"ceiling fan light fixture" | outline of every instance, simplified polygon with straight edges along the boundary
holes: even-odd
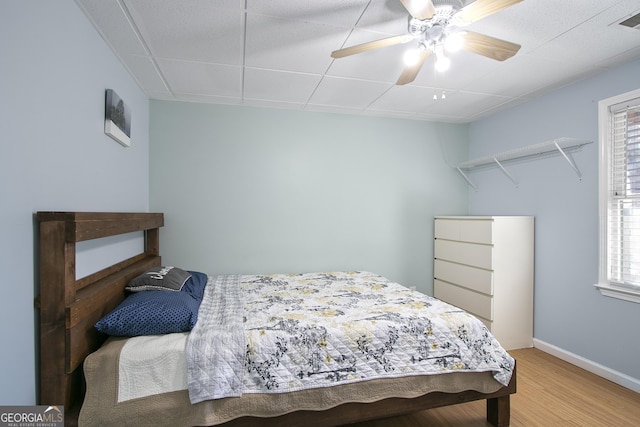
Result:
[[[417,48],[410,48],[404,53],[403,60],[406,66],[412,66],[418,63],[418,62],[420,58],[420,50]]]
[[[449,52],[457,52],[463,47],[464,43],[464,37],[467,32],[461,31],[463,32],[456,32],[449,34],[446,38],[444,43],[445,49]]]
[[[521,45],[471,31],[462,31],[458,27],[464,24],[472,23],[501,11],[524,0],[399,0],[409,14],[407,33],[342,48],[331,52],[331,58],[341,58],[384,47],[407,43],[413,40],[418,42],[417,49],[412,49],[404,54],[405,67],[395,84],[404,85],[413,82],[431,53],[435,56],[435,69],[439,72],[445,72],[450,66],[451,61],[444,53],[445,48],[448,52],[453,52],[458,48],[498,61],[503,61],[516,55]]]
[[[421,35],[425,32],[427,27],[425,23],[425,21],[417,19],[417,18],[409,16],[408,27],[408,33],[413,36],[416,37]]]

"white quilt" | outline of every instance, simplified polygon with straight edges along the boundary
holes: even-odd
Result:
[[[466,371],[473,372],[491,371],[495,379],[504,385],[509,383],[515,361],[499,344],[480,321],[460,309],[368,272],[338,272],[331,273],[224,276],[216,276],[213,287],[207,286],[196,326],[189,335],[187,349],[187,374],[191,402],[250,393],[276,393],[330,386],[372,379]]]
[[[244,327],[244,316],[242,291],[239,285],[240,276],[217,276],[212,280],[208,280],[203,299],[198,314],[198,321],[189,335],[186,348],[188,389],[191,403],[220,398],[242,396],[243,390],[244,355],[246,350]]]
[[[185,350],[188,333],[175,333],[159,336],[141,336],[128,339],[124,345],[119,358],[118,396],[117,401],[122,402],[151,395],[187,389],[186,361]]]

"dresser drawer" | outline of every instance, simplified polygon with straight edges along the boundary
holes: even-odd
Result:
[[[493,321],[493,301],[492,297],[474,292],[470,290],[442,282],[438,280],[434,280],[434,296],[439,299],[485,319],[489,321]]]
[[[489,244],[492,242],[492,233],[493,221],[488,219],[475,219],[471,220],[455,219],[447,219],[435,218],[435,237],[437,238],[460,241]]]
[[[434,278],[448,282],[482,293],[489,295],[493,295],[493,271],[455,263],[439,259],[436,259],[434,263]]]
[[[481,268],[488,269],[492,269],[493,263],[492,264],[493,247],[488,245],[476,244],[445,240],[440,239],[436,239],[434,245],[434,258],[441,259]]]

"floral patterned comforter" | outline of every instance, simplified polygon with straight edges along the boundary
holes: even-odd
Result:
[[[198,323],[190,335],[189,342],[208,342],[207,348],[229,340],[229,331],[234,330],[237,350],[233,356],[236,367],[231,374],[242,383],[242,393],[278,393],[380,378],[438,374],[459,371],[482,372],[491,370],[495,379],[504,385],[509,383],[515,361],[499,344],[480,321],[462,310],[436,299],[409,289],[378,275],[367,272],[334,272],[325,273],[223,276],[226,287],[241,291],[244,331],[237,323],[204,330],[200,326],[208,324],[203,316],[217,316],[207,312],[207,298],[214,296],[206,292],[200,311]],[[205,376],[196,380],[201,387],[199,400],[224,397],[224,384],[211,385],[206,383],[212,376],[207,371],[213,367],[229,364],[229,354],[216,358],[205,351],[196,350],[198,361],[187,360],[188,365],[201,364],[188,370]],[[238,395],[237,390],[228,390],[228,395]],[[206,397],[207,389],[217,391]]]

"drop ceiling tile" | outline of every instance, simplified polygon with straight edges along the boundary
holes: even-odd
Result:
[[[583,68],[595,59],[612,55],[617,55],[640,46],[640,30],[630,30],[615,23],[632,11],[636,11],[640,3],[636,1],[624,1],[603,11],[595,18],[590,19],[573,28],[572,31],[564,33],[542,46],[533,53],[537,56],[575,63]],[[594,34],[598,34],[598,37],[590,37]],[[569,50],[567,46],[575,46]],[[614,23],[607,25],[602,23]]]
[[[526,96],[534,92],[542,89],[557,82],[561,84],[571,75],[580,71],[580,66],[569,61],[562,61],[543,58],[533,55],[522,54],[515,56],[494,69],[491,78],[478,79],[463,87],[465,91],[512,97]]]
[[[131,72],[142,89],[146,94],[155,93],[170,93],[152,59],[148,56],[126,55],[123,59],[127,67]]]
[[[244,99],[269,100],[280,102],[297,103],[306,103],[321,79],[321,75],[276,71],[250,68],[246,68],[244,75]]]
[[[441,95],[441,91],[432,88],[422,87],[400,86],[393,86],[392,88],[370,105],[369,110],[411,113],[415,113],[425,111],[435,104],[433,98],[434,94]]]
[[[390,89],[391,84],[354,79],[349,79],[326,76],[320,83],[309,101],[310,104],[318,105],[344,107],[348,108],[361,109],[365,108],[386,91]]]
[[[297,0],[294,5],[291,0],[247,0],[247,10],[249,14],[259,14],[289,20],[316,23],[337,26],[349,27],[361,16],[370,0],[341,0],[305,1]]]
[[[211,62],[221,64],[242,65],[244,23],[244,13],[238,2],[224,1],[191,0],[187,2],[170,0],[124,0],[133,19],[153,55],[157,57]]]
[[[197,95],[241,97],[242,88],[242,69],[236,66],[213,64],[198,62],[163,59],[158,59],[157,62],[162,73],[165,77],[171,91],[177,93]]]
[[[133,28],[128,20],[126,15],[116,0],[76,0],[76,2],[98,30],[104,39],[121,58],[127,55],[144,55],[148,54]]]
[[[484,33],[488,35],[521,44],[523,52],[527,53],[571,29],[616,3],[621,0],[587,0],[569,1],[547,0],[531,0],[518,3],[493,15],[487,17],[468,26],[468,30]]]
[[[395,1],[372,1],[369,5],[359,21],[357,23],[357,28],[365,30],[375,31],[379,33],[386,33],[390,35],[406,34],[407,30],[409,14],[399,0]]]
[[[443,115],[464,117],[474,111],[487,111],[502,105],[509,100],[509,98],[498,96],[489,96],[479,93],[460,91],[449,93],[448,91],[445,99],[439,99],[433,103],[431,108],[422,111],[422,113],[435,113]]]
[[[264,15],[247,13],[246,53],[245,65],[249,67],[284,70],[288,71],[324,74],[331,61],[330,53],[340,45],[346,36],[347,30],[337,27],[309,22],[287,20]]]

